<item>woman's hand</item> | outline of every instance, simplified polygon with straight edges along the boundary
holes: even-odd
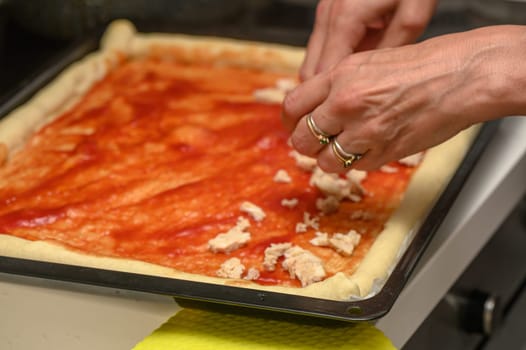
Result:
[[[300,71],[300,75],[303,80],[310,78],[319,72],[324,71],[351,53],[377,48],[394,47],[414,42],[424,30],[433,14],[437,0],[321,0],[317,8],[315,24],[308,45],[305,59]]]
[[[288,94],[283,104],[284,124],[293,130],[291,138],[294,146],[300,153],[317,158],[320,168],[330,172],[344,172],[342,162],[335,157],[332,147],[321,145],[307,125],[306,118],[309,113],[319,129],[334,137],[346,152],[365,155],[360,160],[356,161],[354,167],[365,170],[375,169],[386,163],[426,149],[448,139],[463,129],[475,123],[524,111],[524,94],[526,90],[526,77],[524,65],[526,61],[526,26],[497,26],[456,34],[438,37],[421,43],[397,48],[368,51],[350,55],[328,71],[323,72],[304,82]]]

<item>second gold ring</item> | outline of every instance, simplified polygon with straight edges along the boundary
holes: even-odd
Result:
[[[330,142],[333,135],[331,135],[325,132],[318,127],[315,123],[312,117],[312,114],[309,114],[306,118],[306,122],[309,129],[313,135],[315,137],[316,137],[321,145],[328,145]]]
[[[348,168],[352,165],[354,161],[359,160],[363,156],[362,154],[350,153],[345,151],[342,146],[338,143],[336,139],[333,139],[331,145],[332,143],[332,149],[334,154],[337,159],[341,161],[344,168]]]

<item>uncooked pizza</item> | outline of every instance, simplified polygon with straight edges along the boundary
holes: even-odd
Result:
[[[292,150],[280,118],[282,96],[296,85],[296,72],[303,54],[301,49],[228,40],[167,35],[139,35],[128,22],[116,22],[105,36],[101,50],[66,70],[55,82],[0,123],[0,147],[4,152],[0,174],[0,254],[10,256],[113,269],[341,300],[369,294],[375,279],[384,279],[412,233],[455,169],[468,146],[473,132],[464,133],[436,148],[387,165],[374,172],[351,170],[343,175],[323,173],[314,160]]]

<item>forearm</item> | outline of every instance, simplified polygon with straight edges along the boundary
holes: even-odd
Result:
[[[473,51],[476,53],[470,61],[473,78],[479,82],[475,87],[481,91],[481,96],[473,96],[479,99],[481,112],[474,122],[491,120],[511,115],[526,115],[526,26],[503,25],[484,28],[475,31],[480,40],[475,40],[471,45],[483,45],[482,49]]]

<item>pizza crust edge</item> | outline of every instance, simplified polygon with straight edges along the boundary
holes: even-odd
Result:
[[[134,260],[92,256],[68,250],[57,244],[40,241],[31,241],[0,233],[0,254],[6,256],[128,272],[239,287],[335,300],[348,300],[352,297],[364,298],[374,291],[375,281],[384,281],[395,264],[408,237],[425,216],[459,165],[476,134],[478,125],[460,133],[446,142],[427,151],[424,160],[413,176],[400,206],[390,218],[353,275],[348,276],[341,272],[324,280],[302,288],[275,286],[263,286],[249,281],[225,279],[181,272],[170,268]],[[271,44],[264,44],[217,38],[198,38],[184,35],[162,34],[137,34],[131,22],[120,20],[112,23],[101,41],[101,50],[91,54],[68,68],[28,102],[11,113],[0,122],[0,142],[7,146],[10,154],[20,147],[31,134],[73,105],[124,56],[140,57],[153,47],[176,45],[198,52],[204,50],[221,59],[222,52],[227,52],[227,63],[256,65],[262,68],[275,68],[275,59],[279,57],[280,68],[289,71],[296,71],[303,59],[303,49]]]

